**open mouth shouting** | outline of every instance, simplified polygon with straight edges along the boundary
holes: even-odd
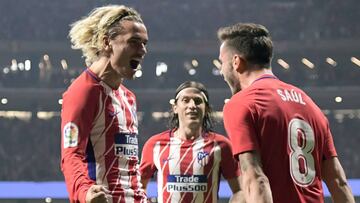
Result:
[[[140,65],[141,60],[139,59],[131,59],[130,61],[130,65],[131,69],[136,70],[140,69],[141,66]]]

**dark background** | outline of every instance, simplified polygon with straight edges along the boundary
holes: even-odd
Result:
[[[322,109],[329,120],[339,156],[348,178],[360,178],[359,149],[360,133],[360,67],[351,61],[351,56],[360,59],[360,5],[359,1],[315,0],[294,1],[288,0],[196,0],[171,1],[159,0],[145,1],[133,0],[121,1],[59,0],[55,1],[37,0],[21,0],[17,1],[3,0],[0,5],[0,181],[62,181],[63,177],[60,171],[60,115],[61,106],[58,102],[62,93],[69,85],[86,67],[79,51],[72,51],[68,37],[69,24],[87,14],[95,7],[115,3],[133,7],[141,13],[149,34],[148,53],[143,64],[142,76],[133,81],[126,81],[125,85],[137,95],[140,123],[140,148],[151,135],[166,129],[167,113],[170,107],[168,102],[173,96],[176,87],[185,80],[196,80],[205,84],[210,91],[210,101],[213,105],[217,120],[216,132],[224,133],[221,113],[224,100],[231,96],[228,86],[218,74],[212,60],[218,58],[218,43],[216,35],[217,28],[239,22],[253,22],[265,25],[271,33],[275,48],[272,65],[274,73],[281,79],[304,89]],[[168,71],[159,76],[155,75],[158,62],[166,63]],[[314,68],[309,68],[300,61],[305,57],[314,64]],[[278,58],[286,61],[290,67],[286,70],[278,64]],[[26,59],[31,62],[31,70],[24,70]],[[328,57],[336,61],[336,67],[326,62]],[[61,60],[65,60],[69,68],[64,69]],[[341,97],[343,102],[335,102],[335,97]],[[198,67],[192,64],[193,59],[198,62]],[[40,112],[48,112],[47,116],[41,116]],[[193,75],[189,75],[189,70],[197,72]],[[44,55],[48,55],[49,60],[44,60]]]

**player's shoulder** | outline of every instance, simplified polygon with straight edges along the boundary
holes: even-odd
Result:
[[[160,141],[168,141],[170,138],[171,130],[167,130],[153,135],[148,139],[147,143],[154,143]]]
[[[243,106],[247,106],[253,103],[256,99],[258,94],[259,89],[260,88],[255,86],[251,86],[249,87],[244,89],[236,93],[228,100],[226,102],[225,106],[228,105],[233,106],[231,105],[236,105],[236,106],[240,105]]]
[[[229,100],[227,100],[223,108],[223,111],[224,115],[230,115],[239,114],[240,112],[249,111],[254,108],[254,106],[256,98],[254,97],[252,92],[244,92],[240,91],[232,96]]]
[[[121,83],[120,88],[125,94],[125,95],[129,97],[130,95],[130,97],[134,97],[135,98],[136,97],[134,93],[125,86],[122,84]]]
[[[96,76],[91,74],[90,70],[85,70],[80,76],[76,78],[66,91],[64,94],[65,95],[73,96],[79,99],[82,98],[87,98],[92,95],[97,95],[102,88],[100,84],[99,85],[99,80]]]
[[[212,139],[217,142],[223,142],[227,144],[230,144],[230,140],[224,135],[214,132],[210,132],[208,133],[207,133],[209,138]]]

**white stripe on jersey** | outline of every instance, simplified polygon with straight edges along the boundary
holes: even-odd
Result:
[[[98,112],[94,120],[90,134],[90,138],[92,145],[94,153],[94,156],[96,164],[96,183],[99,184],[103,185],[108,188],[108,183],[106,178],[105,177],[106,172],[107,174],[106,168],[101,166],[105,166],[105,156],[103,156],[104,152],[106,148],[106,138],[105,121],[105,107],[106,99],[109,97],[106,97],[105,102],[103,102],[102,97],[102,93],[100,93],[99,96],[99,107]]]
[[[119,128],[119,132],[130,133],[129,129],[127,129],[126,119],[126,115],[124,109],[122,108],[121,101],[119,101],[116,97],[116,96],[112,90],[109,93],[110,98],[111,96],[112,105],[114,109],[114,115],[115,113],[118,120]]]
[[[219,176],[218,175],[219,173],[221,157],[221,148],[215,140],[214,142],[214,146],[211,153],[214,153],[214,158],[212,167],[209,173],[209,175],[212,174],[212,181],[211,188],[208,190],[212,192],[209,192],[208,195],[205,200],[206,202],[208,199],[210,194],[212,194],[212,202],[217,202],[218,183],[220,181],[218,180]]]
[[[155,164],[157,168],[161,168],[161,163],[160,158],[163,152],[167,149],[169,145],[167,145],[160,153],[160,141],[158,141],[155,145],[153,151],[153,161]],[[163,196],[161,190],[162,192],[163,181],[163,177],[162,175],[158,175],[162,173],[163,167],[162,170],[158,172],[157,178],[158,186],[157,191],[158,189],[158,200],[159,202],[163,202]]]
[[[170,140],[170,147],[168,160],[169,168],[169,174],[181,174],[181,170],[180,165],[181,159],[180,154],[181,156],[181,145],[184,143],[181,140],[173,137],[171,137]],[[169,199],[167,199],[171,201],[171,203],[178,203],[180,198],[180,193],[176,192],[172,193],[171,192]],[[166,184],[164,187],[164,190],[166,190]]]
[[[204,167],[202,167],[198,161],[194,161],[198,158],[197,156],[199,152],[204,152],[204,147],[205,145],[204,140],[201,135],[200,138],[202,138],[198,140],[193,147],[193,161],[192,159],[193,164],[190,165],[193,165],[193,175],[204,175]],[[193,198],[192,202],[204,202],[204,193],[202,192],[198,192],[200,193],[193,193]]]
[[[127,107],[130,113],[132,120],[131,118],[131,123],[126,126],[132,126],[132,132],[138,134],[138,123],[136,111],[136,105],[131,105],[130,106],[129,101],[125,93],[121,87],[120,86],[118,90],[122,98],[121,102],[122,101],[124,105],[124,108]],[[131,99],[135,100],[134,98]],[[124,112],[126,112],[125,109]]]

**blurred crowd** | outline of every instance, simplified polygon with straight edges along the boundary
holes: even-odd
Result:
[[[157,0],[153,0],[151,4],[146,4],[142,1],[135,0],[125,0],[121,3],[134,7],[142,14],[149,29],[152,39],[159,40],[174,40],[192,38],[203,39],[214,38],[214,31],[225,23],[231,24],[240,20],[246,22],[254,22],[264,24],[273,31],[274,40],[297,40],[353,38],[359,37],[360,26],[355,19],[360,19],[359,4],[356,0],[339,1],[335,0],[322,0],[288,1],[244,0],[240,1],[226,0],[222,1],[212,0],[204,0],[194,1],[188,0],[176,2]],[[87,1],[77,0],[50,1],[36,0],[23,0],[24,4],[17,1],[1,1],[0,6],[0,24],[4,25],[0,32],[0,40],[62,40],[66,38],[69,24],[99,5],[120,3],[116,0]],[[52,17],[44,17],[47,15]]]
[[[132,81],[127,81],[127,86],[131,88],[160,88],[165,86],[169,88],[175,88],[177,85],[186,80],[197,80],[202,82],[209,88],[226,88],[226,85],[212,61],[216,57],[204,56],[197,58],[198,67],[187,66],[186,64],[191,62],[192,58],[176,55],[172,57],[152,57],[146,58],[143,65],[142,74],[139,79]],[[281,79],[285,81],[302,87],[325,86],[359,86],[360,68],[350,61],[350,57],[341,61],[334,67],[326,63],[324,58],[315,62],[315,68],[311,69],[307,67],[298,60],[290,58],[288,62],[290,66],[290,69],[285,69],[276,62],[277,58],[275,57],[272,63],[274,73]],[[84,71],[86,67],[70,67],[64,70],[60,63],[53,63],[51,67],[46,68],[37,66],[37,62],[33,62],[32,68],[28,71],[23,69],[16,68],[12,70],[10,65],[0,69],[0,88],[23,88],[28,87],[39,88],[67,88],[76,77]],[[157,63],[158,59],[167,64],[167,71],[160,75],[156,75]],[[191,69],[196,71],[190,75]]]

